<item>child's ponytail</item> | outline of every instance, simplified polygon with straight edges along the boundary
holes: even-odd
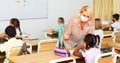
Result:
[[[99,48],[100,40],[100,36],[98,35],[95,36],[95,40],[96,44],[95,47]]]

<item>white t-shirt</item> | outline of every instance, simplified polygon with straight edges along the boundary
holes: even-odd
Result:
[[[95,61],[96,57],[100,54],[100,50],[97,48],[90,48],[90,49],[85,51],[85,52],[80,50],[80,51],[82,54],[82,55],[85,59],[85,63],[95,63]]]
[[[100,39],[102,39],[104,34],[103,31],[104,30],[98,29],[100,30],[95,30],[94,33],[94,35],[99,35],[100,37]]]
[[[12,38],[10,39],[6,42],[2,44],[0,44],[0,51],[2,52],[7,51],[9,47],[19,44],[23,44],[24,42],[22,40],[14,38]]]
[[[120,22],[114,22],[112,25],[112,26],[114,30],[114,32],[117,32],[120,27]]]

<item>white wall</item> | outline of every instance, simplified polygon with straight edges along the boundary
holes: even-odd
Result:
[[[20,20],[21,22],[21,27],[23,31],[31,34],[33,36],[31,37],[38,38],[44,38],[44,32],[42,30],[46,29],[50,29],[55,27],[57,24],[56,25],[57,19],[57,18],[61,16],[64,17],[66,24],[70,18],[71,17],[77,14],[78,11],[79,13],[79,10],[82,6],[87,5],[91,6],[91,8],[93,4],[93,0],[48,0],[48,19],[40,19],[26,20]],[[7,25],[9,24],[9,21],[0,21],[0,33],[2,33]]]

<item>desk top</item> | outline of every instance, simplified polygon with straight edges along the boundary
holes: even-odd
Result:
[[[101,44],[101,48],[105,48],[112,47],[120,48],[120,43],[115,42],[115,44],[111,39],[111,38],[106,39],[108,38],[104,39],[104,40]]]
[[[40,39],[23,39],[23,41],[32,45],[33,46],[37,46],[39,41],[45,39],[49,39],[47,38],[40,38],[42,39],[38,38]]]
[[[112,31],[103,31],[105,35],[106,34],[112,34],[114,32]]]
[[[51,30],[43,30],[43,32],[51,32]]]
[[[113,63],[113,59],[112,61],[113,57],[114,56],[109,56],[111,57],[107,57],[99,59],[98,63]]]
[[[113,31],[104,31],[104,37],[108,36],[112,36]]]
[[[45,32],[49,34],[57,33],[57,32],[49,30],[43,30],[43,32]]]
[[[30,40],[31,39],[26,39],[24,40],[23,41],[32,45],[33,46],[37,46],[39,41],[42,39]]]
[[[11,63],[49,63],[50,60],[53,60],[62,58],[64,58],[56,55],[55,55],[53,51],[50,51],[46,52],[42,52],[28,55],[17,56],[11,57],[9,58],[10,62]],[[74,58],[76,59],[79,59],[79,57],[72,55],[70,56]]]

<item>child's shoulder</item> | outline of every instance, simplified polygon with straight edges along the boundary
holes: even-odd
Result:
[[[90,48],[90,49],[86,51],[90,52],[99,52],[100,50],[99,49],[94,47],[95,48]]]
[[[63,24],[59,25],[59,27],[66,27],[64,26],[66,25]]]

